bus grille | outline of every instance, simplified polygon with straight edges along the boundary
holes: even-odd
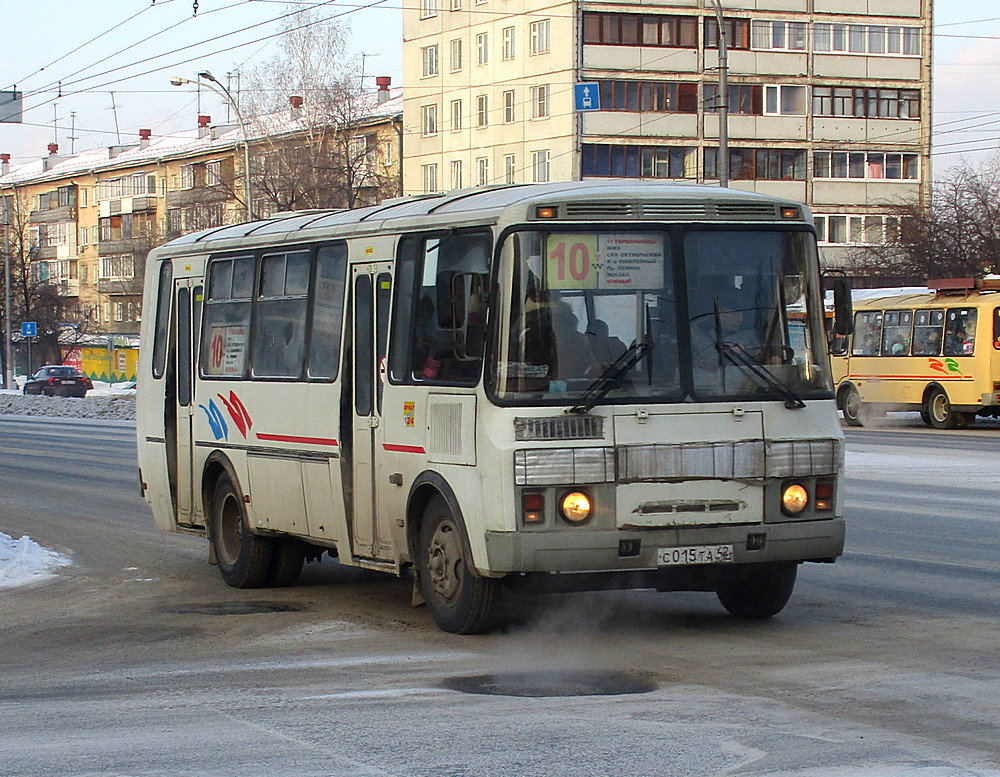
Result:
[[[603,418],[599,416],[560,416],[543,418],[515,418],[514,422],[515,432],[515,439],[519,441],[546,441],[588,439],[603,439]]]
[[[704,203],[644,203],[642,207],[642,218],[660,220],[704,220],[710,217],[708,209]]]
[[[721,202],[717,202],[714,207],[719,218],[757,218],[778,219],[778,213],[775,205],[767,203]]]
[[[635,218],[636,214],[634,207],[631,203],[584,202],[582,203],[567,203],[565,207],[565,214],[567,218],[578,219],[614,219]]]

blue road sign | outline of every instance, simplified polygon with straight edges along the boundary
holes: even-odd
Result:
[[[23,337],[35,337],[37,334],[37,326],[36,322],[32,321],[33,322],[22,322],[21,333]]]
[[[583,111],[600,110],[600,97],[599,86],[597,82],[576,83],[574,88],[575,104],[576,111]]]

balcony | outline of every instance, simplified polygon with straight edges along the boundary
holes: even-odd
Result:
[[[166,193],[165,203],[167,208],[174,208],[185,207],[223,202],[232,199],[231,195],[228,191],[218,188],[191,188]]]
[[[76,206],[63,206],[54,208],[32,210],[30,214],[29,221],[33,224],[67,222],[75,222],[77,218]]]

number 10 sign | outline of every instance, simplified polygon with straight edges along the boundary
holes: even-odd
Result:
[[[546,252],[547,286],[551,289],[568,289],[661,288],[663,284],[664,248],[662,235],[626,232],[595,235],[584,233],[550,234],[547,239]]]

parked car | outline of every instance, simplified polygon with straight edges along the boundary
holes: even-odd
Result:
[[[87,391],[93,388],[91,380],[82,374],[74,367],[63,365],[47,365],[40,369],[26,381],[23,387],[23,394],[42,394],[50,396],[85,397]]]

